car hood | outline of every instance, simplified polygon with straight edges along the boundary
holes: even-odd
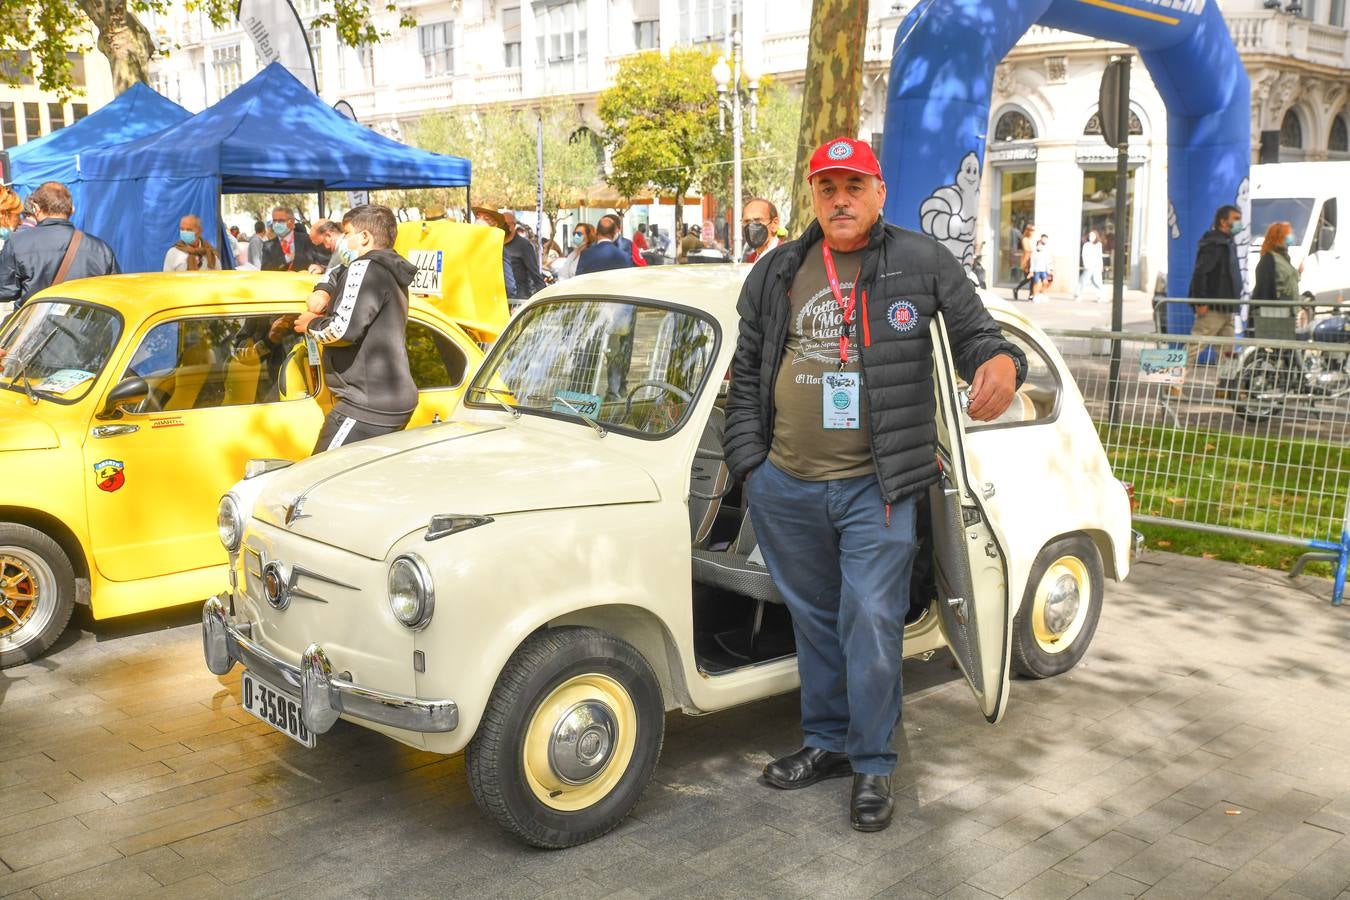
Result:
[[[58,447],[60,443],[57,431],[45,422],[28,416],[18,415],[0,416],[0,452],[49,449]]]
[[[290,532],[374,559],[383,559],[396,541],[429,523],[432,514],[499,515],[519,512],[657,501],[660,493],[646,470],[586,431],[564,435],[518,423],[510,427],[452,422],[402,433],[324,453],[271,474],[253,510],[253,516]],[[299,513],[290,512],[300,500]]]

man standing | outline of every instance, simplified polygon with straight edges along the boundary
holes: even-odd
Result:
[[[295,228],[295,219],[292,209],[285,207],[276,207],[272,213],[272,229],[274,238],[265,242],[263,249],[261,269],[268,271],[307,271],[312,264],[324,265],[326,261],[315,249],[307,233]]]
[[[536,249],[530,241],[517,233],[517,222],[514,212],[504,211],[501,215],[503,222],[502,228],[506,235],[504,247],[504,257],[512,270],[515,287],[515,293],[508,291],[508,296],[514,299],[522,300],[527,299],[545,286]]]
[[[163,268],[164,272],[177,272],[207,270],[220,270],[221,264],[216,249],[202,238],[202,226],[200,218],[195,215],[186,215],[180,221],[179,239],[166,253]]]
[[[1075,300],[1079,300],[1089,287],[1094,291],[1096,302],[1103,302],[1107,299],[1104,295],[1103,284],[1103,267],[1104,263],[1103,248],[1095,229],[1089,231],[1087,238],[1081,248],[1080,254],[1082,270],[1075,293]]]
[[[725,457],[733,474],[746,480],[749,511],[767,567],[793,618],[801,686],[803,748],[766,765],[763,779],[773,787],[796,790],[826,778],[853,775],[850,822],[859,831],[887,828],[893,811],[889,776],[898,761],[890,743],[901,712],[902,643],[916,543],[916,500],[940,476],[935,454],[933,355],[929,326],[938,311],[944,314],[959,373],[971,383],[969,416],[990,421],[1006,410],[1026,369],[1025,355],[1004,337],[980,301],[962,266],[943,245],[922,234],[885,224],[880,216],[887,191],[869,144],[842,137],[822,145],[810,159],[809,180],[816,219],[800,238],[786,243],[754,265],[739,298],[740,329],[726,408]]]
[[[756,198],[747,202],[743,210],[742,225],[745,248],[744,261],[752,263],[757,261],[780,244],[777,234],[780,224],[779,214],[774,204],[764,198]]]
[[[16,229],[0,250],[0,302],[15,302],[15,310],[32,295],[59,281],[117,273],[119,269],[112,249],[100,239],[76,229],[70,221],[74,209],[69,189],[61,182],[42,183],[28,198],[37,222],[36,227]]]
[[[1234,335],[1234,315],[1243,287],[1243,275],[1234,238],[1244,228],[1241,211],[1234,205],[1223,205],[1216,211],[1212,226],[1200,239],[1188,292],[1189,297],[1195,300],[1221,301],[1193,303],[1195,315],[1191,335],[1230,337]],[[1219,354],[1217,399],[1226,399],[1232,385],[1234,356],[1232,347],[1223,347]],[[1188,343],[1186,373],[1193,372],[1203,343]],[[1171,392],[1174,396],[1180,394],[1180,387],[1174,385]]]
[[[608,214],[601,217],[596,227],[596,240],[591,246],[581,253],[576,270],[576,275],[632,267],[633,263],[630,255],[619,247],[616,240],[620,226],[617,218]]]
[[[314,274],[323,274],[326,278],[338,267],[351,261],[355,257],[349,257],[343,237],[341,226],[327,219],[322,219],[311,228],[311,236],[318,254],[328,253],[327,265],[311,264],[308,270]]]
[[[679,242],[677,262],[681,264],[689,263],[689,253],[696,253],[702,250],[703,244],[700,234],[700,225],[687,226],[686,232]]]
[[[254,234],[248,239],[248,252],[247,257],[249,265],[256,269],[260,269],[262,264],[264,248],[266,243],[266,225],[259,219],[254,225]]]

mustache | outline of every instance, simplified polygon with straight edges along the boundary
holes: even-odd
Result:
[[[830,220],[843,219],[847,219],[851,220],[857,218],[852,214],[842,210],[838,210],[830,216]]]

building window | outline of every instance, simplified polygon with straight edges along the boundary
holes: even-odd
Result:
[[[521,65],[521,17],[519,4],[502,9],[503,51],[504,66],[509,69],[518,69]]]
[[[28,51],[21,51],[16,54],[6,54],[0,58],[0,74],[7,82],[25,85],[30,85],[34,83],[34,79],[31,73],[30,64],[30,55]]]
[[[366,87],[375,87],[375,57],[374,48],[368,45],[364,45],[356,48],[356,52],[359,70],[363,73]]]
[[[48,103],[48,115],[50,131],[55,131],[66,126],[63,104],[58,103]]]
[[[241,82],[242,75],[239,44],[234,44],[229,46],[212,48],[212,62],[215,73],[218,98],[223,98],[238,87]]]
[[[424,76],[429,77],[438,77],[453,74],[453,22],[443,22],[434,24],[419,26],[419,45],[424,64]]]
[[[564,62],[585,57],[587,48],[586,11],[584,0],[573,0],[536,10],[536,39],[538,59],[550,63]]]
[[[682,43],[701,43],[722,41],[726,34],[728,9],[726,0],[680,0],[678,9],[680,28],[680,39]]]
[[[322,34],[319,29],[311,29],[308,33],[308,38],[315,77],[315,83],[319,93],[323,92],[323,61]]]
[[[8,149],[18,144],[17,122],[15,104],[11,102],[2,102],[0,106],[0,140],[3,144],[4,149]]]
[[[78,122],[88,115],[88,105],[84,103],[74,103],[71,105],[72,113],[71,122]]]
[[[1300,4],[1301,8],[1296,14],[1309,20],[1316,20],[1316,0],[1303,0]]]
[[[660,45],[660,5],[659,0],[634,0],[633,5],[634,29],[634,46],[636,50],[658,49]]]
[[[1099,112],[1094,112],[1085,126],[1083,132],[1084,136],[1100,136],[1102,132]],[[1131,109],[1128,120],[1128,136],[1143,136],[1142,122],[1137,114]]]
[[[1295,110],[1289,110],[1284,116],[1280,131],[1279,147],[1293,149],[1302,149],[1303,145],[1302,125]]]
[[[25,125],[25,140],[32,140],[42,135],[40,109],[40,104],[33,102],[27,102],[23,104]]]
[[[1033,122],[1023,112],[1016,110],[1009,110],[999,117],[995,130],[995,142],[1019,141],[1036,139],[1037,135]]]
[[[1345,153],[1350,151],[1350,137],[1347,133],[1347,125],[1346,118],[1343,114],[1335,117],[1332,122],[1328,142],[1328,151]]]
[[[1338,27],[1344,27],[1344,18],[1345,0],[1331,0],[1329,17],[1328,21],[1330,25]]]
[[[67,57],[70,62],[70,74],[73,85],[80,87],[85,87],[87,82],[84,57],[82,53],[74,52],[68,52]]]

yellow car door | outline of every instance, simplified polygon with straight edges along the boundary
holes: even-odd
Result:
[[[136,348],[114,384],[137,395],[119,417],[94,422],[84,444],[88,520],[94,560],[102,576],[114,581],[130,581],[224,564],[227,559],[216,534],[215,513],[219,498],[241,477],[248,459],[265,457],[300,458],[309,454],[320,428],[324,411],[313,401],[316,386],[306,362],[305,343],[289,327],[281,312],[240,314],[232,311],[167,312],[150,320],[132,344]]]
[[[418,406],[408,427],[414,427],[449,418],[458,404],[468,379],[482,361],[482,353],[462,330],[414,310],[410,313],[406,337],[411,373],[419,391]]]

